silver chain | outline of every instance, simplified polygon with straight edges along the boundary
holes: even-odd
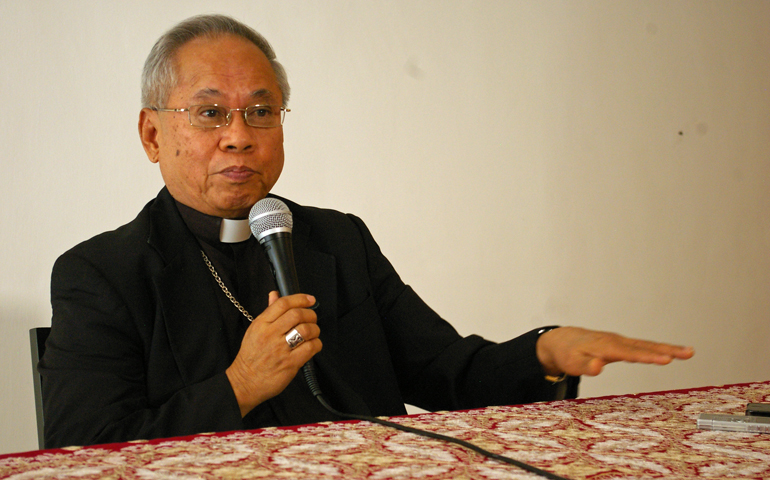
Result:
[[[200,250],[204,261],[207,266],[218,284],[227,297],[238,310],[251,322],[253,321],[253,316],[241,305],[227,288],[203,250]]]

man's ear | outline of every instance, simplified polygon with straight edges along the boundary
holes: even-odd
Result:
[[[144,107],[140,112],[140,115],[138,127],[141,141],[149,160],[153,163],[159,162],[159,148],[158,138],[160,134],[159,125],[159,117],[156,111]]]

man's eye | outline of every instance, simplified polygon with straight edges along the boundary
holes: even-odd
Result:
[[[262,117],[266,117],[271,115],[273,110],[269,107],[258,107],[253,110],[251,114],[253,116]]]
[[[207,118],[217,118],[224,117],[225,115],[222,110],[214,108],[207,108],[199,110],[199,116]]]

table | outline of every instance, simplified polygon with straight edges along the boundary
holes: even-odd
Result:
[[[465,439],[490,450],[572,479],[603,480],[625,478],[695,479],[770,478],[770,435],[696,430],[696,417],[701,413],[742,414],[748,402],[770,402],[770,382],[753,383],[663,392],[583,399],[395,417],[391,421]],[[38,451],[0,456],[0,479],[57,478],[99,479],[108,478],[133,479],[297,478],[382,479],[415,478],[438,479],[538,479],[542,477],[485,458],[466,449],[365,422],[348,421],[284,428],[272,428],[77,448]]]

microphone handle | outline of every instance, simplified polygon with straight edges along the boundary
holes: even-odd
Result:
[[[296,271],[291,240],[291,233],[287,232],[278,232],[270,235],[264,238],[262,244],[273,270],[274,275],[280,296],[285,296],[300,293],[299,284]]]
[[[290,232],[279,232],[266,237],[260,242],[265,250],[271,265],[280,296],[285,296],[300,293],[299,284],[295,266]],[[317,399],[322,393],[315,372],[313,360],[311,358],[303,367],[303,374],[310,390]],[[317,304],[310,308],[317,308]]]

